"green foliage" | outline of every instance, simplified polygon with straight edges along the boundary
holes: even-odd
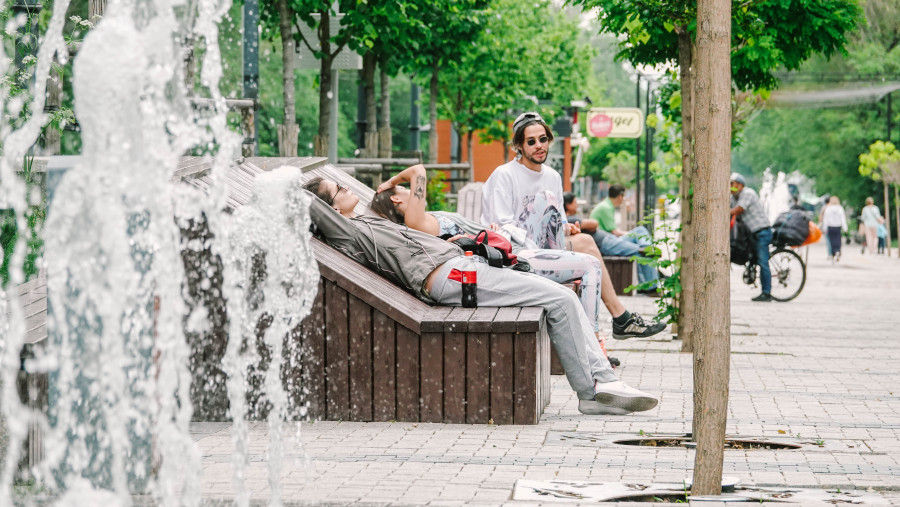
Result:
[[[603,179],[607,181],[611,184],[619,184],[628,187],[633,185],[636,177],[637,159],[634,153],[629,151],[621,151],[617,153],[609,153],[607,156],[608,160],[602,171]]]
[[[426,186],[426,193],[427,211],[449,211],[449,205],[447,199],[447,195],[449,187],[445,180],[443,171],[433,171],[431,176],[428,180]]]
[[[878,181],[883,181],[889,184],[895,184],[900,183],[900,151],[897,150],[893,143],[879,140],[870,145],[868,152],[859,155],[859,165],[858,170],[860,175]]]
[[[833,0],[826,2],[814,0],[761,0],[753,2],[732,0],[732,78],[738,89],[775,88],[777,81],[772,72],[780,68],[795,70],[816,52],[829,57],[840,51],[847,42],[846,33],[854,29],[860,19],[861,11],[856,0]],[[678,44],[676,26],[681,26],[694,36],[696,32],[696,2],[685,0],[570,0],[586,8],[600,8],[600,31],[620,36],[618,59],[626,59],[634,64],[656,65],[677,62]]]
[[[535,100],[555,105],[566,105],[575,98],[583,98],[587,84],[588,64],[595,53],[586,40],[577,36],[582,32],[575,20],[570,19],[547,0],[525,3],[514,0],[495,0],[485,19],[486,27],[472,43],[467,45],[456,61],[448,64],[441,74],[439,105],[441,115],[451,120],[455,128],[463,135],[474,130],[486,129],[482,139],[486,142],[495,140],[506,141],[509,137],[509,126],[520,111],[537,109]],[[546,106],[541,112],[547,113],[549,122],[560,111]],[[536,11],[543,15],[535,16]]]
[[[635,256],[630,259],[639,264],[652,266],[662,272],[672,272],[670,276],[658,280],[658,291],[662,294],[656,301],[658,311],[656,319],[662,322],[677,323],[678,312],[676,302],[682,290],[680,275],[681,257],[677,253],[681,246],[676,240],[681,230],[681,226],[674,227],[671,223],[661,220],[655,229],[651,244],[645,251],[645,256]],[[625,288],[626,292],[637,290],[653,289],[654,281],[647,281]],[[679,196],[672,194],[666,196],[666,205],[674,202]],[[644,220],[643,224],[649,227],[649,220]]]
[[[26,190],[29,201],[36,200],[28,205],[24,215],[26,228],[25,246],[26,250],[22,270],[26,281],[35,277],[39,270],[39,261],[43,253],[43,240],[41,235],[46,217],[46,203],[45,198],[40,191],[39,176],[32,171],[33,159],[29,157],[24,160],[22,176],[26,184]],[[12,268],[13,252],[19,238],[19,231],[15,211],[11,209],[0,210],[0,250],[2,250],[2,262],[0,262],[0,288],[5,287],[11,278],[10,268]]]

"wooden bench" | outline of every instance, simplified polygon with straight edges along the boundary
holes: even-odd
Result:
[[[15,380],[20,402],[30,410],[37,412],[46,412],[48,401],[48,374],[29,371],[28,361],[36,356],[36,351],[45,346],[47,338],[47,276],[42,272],[39,276],[12,289],[16,291],[25,322],[25,337],[21,355],[20,369]],[[43,427],[38,421],[29,421],[26,438],[18,467],[19,472],[26,474],[44,458],[43,442]],[[12,309],[3,317],[9,320]]]
[[[457,423],[536,424],[549,401],[550,345],[541,307],[473,308],[430,306],[318,240],[313,240],[321,275],[320,288],[311,316],[304,321],[302,336],[310,371],[304,380],[310,388],[310,415],[331,420],[394,420]],[[331,165],[305,170],[303,180],[319,176],[347,185],[361,200],[355,211],[366,214],[375,191]]]

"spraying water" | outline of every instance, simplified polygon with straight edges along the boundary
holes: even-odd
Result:
[[[54,194],[45,229],[49,303],[47,348],[28,367],[50,373],[49,417],[23,411],[14,387],[24,328],[16,300],[8,301],[14,317],[0,332],[4,343],[3,408],[10,430],[10,443],[0,486],[0,505],[10,505],[12,480],[26,424],[35,419],[46,429],[46,458],[34,470],[37,481],[55,493],[57,505],[131,505],[134,494],[150,494],[163,505],[199,505],[200,461],[188,431],[192,414],[190,356],[183,326],[200,329],[209,324],[205,307],[185,305],[181,231],[176,224],[202,220],[210,230],[211,244],[200,245],[223,259],[225,278],[219,297],[227,300],[229,337],[225,365],[231,414],[234,420],[236,504],[247,505],[250,499],[243,484],[243,467],[247,457],[245,416],[257,415],[247,408],[247,369],[264,370],[262,402],[269,417],[271,505],[280,505],[281,425],[290,408],[282,381],[284,341],[309,311],[318,276],[309,246],[307,203],[299,191],[298,175],[289,171],[263,176],[256,191],[265,193],[232,218],[223,213],[228,169],[238,154],[241,138],[228,130],[218,83],[221,73],[216,24],[230,3],[205,0],[186,5],[176,0],[109,2],[108,14],[85,39],[74,65],[75,112],[82,127],[83,151],[80,162],[65,173]],[[5,185],[15,180],[14,164],[36,140],[43,117],[36,115],[20,130],[3,127],[4,150],[0,175],[5,186],[2,205],[22,209],[24,188]],[[181,68],[181,40],[205,40],[201,79],[217,104],[212,115],[199,117],[189,106]],[[169,181],[181,155],[197,145],[208,149],[214,186],[206,197]],[[49,30],[39,54],[36,83],[45,83],[51,56],[65,52],[61,35],[66,2],[55,2]],[[246,345],[261,339],[266,358],[250,354]],[[43,89],[35,90],[33,111],[42,111]]]

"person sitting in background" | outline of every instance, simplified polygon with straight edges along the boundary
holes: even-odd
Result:
[[[640,247],[645,247],[651,244],[652,235],[644,226],[638,226],[626,232],[618,229],[615,220],[615,209],[621,206],[625,198],[625,188],[621,185],[615,184],[609,187],[608,197],[599,203],[591,212],[590,217],[598,222],[599,227],[617,237],[629,242],[636,244]]]
[[[310,215],[316,234],[332,247],[373,270],[425,302],[459,307],[462,295],[461,271],[477,271],[477,303],[482,306],[539,306],[545,310],[550,339],[565,370],[568,381],[579,398],[579,411],[588,414],[622,414],[653,409],[659,402],[655,397],[626,385],[617,378],[593,334],[592,327],[574,291],[533,274],[492,267],[481,257],[465,257],[460,247],[437,237],[379,217],[357,215],[354,210],[360,199],[353,192],[331,180],[315,177],[303,186],[311,196]],[[414,184],[413,193],[424,199],[424,182]]]
[[[645,246],[641,246],[637,243],[629,241],[604,230],[599,227],[599,222],[593,218],[583,219],[579,217],[576,202],[575,195],[567,191],[564,195],[564,205],[568,222],[576,224],[580,226],[582,233],[592,236],[602,255],[607,256],[618,256],[631,257],[644,255]],[[659,274],[655,267],[637,262],[638,279],[639,283],[654,282],[652,286],[638,291],[640,293],[655,296],[660,295],[655,282],[659,279]]]

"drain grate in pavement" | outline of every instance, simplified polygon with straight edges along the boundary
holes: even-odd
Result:
[[[689,433],[663,434],[619,434],[588,432],[549,430],[545,439],[545,445],[553,445],[583,447],[615,447],[623,445],[641,447],[653,447],[679,449],[693,449]],[[769,451],[790,450],[801,450],[805,452],[847,453],[873,455],[884,454],[872,452],[864,440],[801,438],[803,439],[775,438],[761,436],[743,437],[726,435],[726,450],[746,451],[751,450]]]

